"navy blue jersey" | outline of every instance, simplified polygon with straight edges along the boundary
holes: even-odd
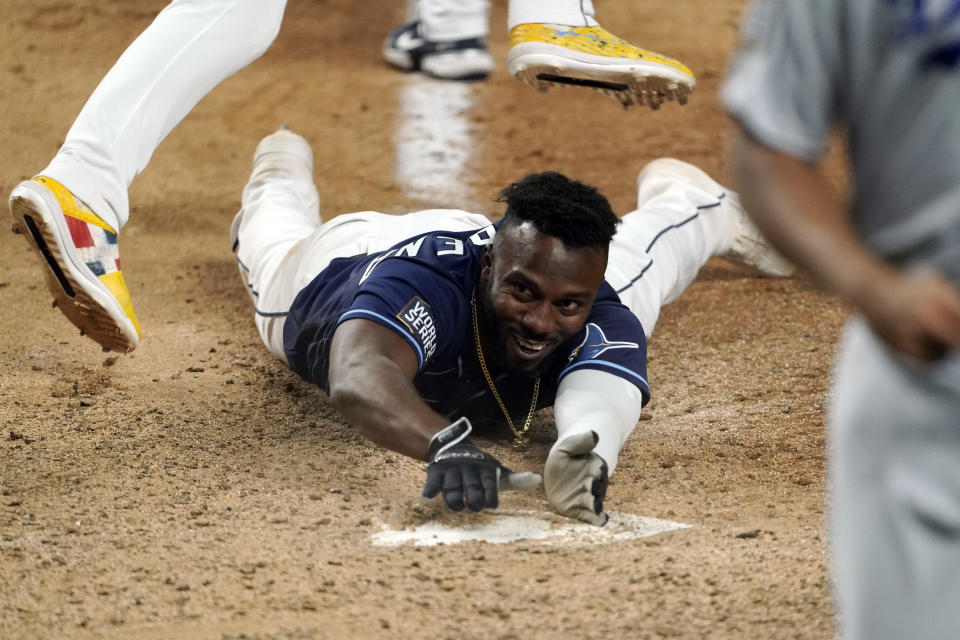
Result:
[[[408,342],[417,355],[420,370],[413,382],[426,403],[452,421],[464,415],[476,426],[505,422],[500,407],[490,392],[477,359],[471,313],[471,298],[479,280],[483,249],[493,241],[494,225],[476,231],[456,232],[439,231],[411,238],[381,253],[336,259],[296,296],[284,325],[284,352],[293,371],[329,392],[328,364],[331,341],[337,325],[351,318],[364,318],[390,328]],[[553,405],[558,384],[567,373],[584,368],[598,369],[625,378],[641,390],[645,404],[650,397],[646,374],[646,345],[644,332],[637,317],[621,302],[612,288],[604,281],[583,328],[554,351],[541,370],[541,388],[537,409]],[[492,377],[513,420],[521,422],[528,412],[535,381],[531,374],[491,369]]]

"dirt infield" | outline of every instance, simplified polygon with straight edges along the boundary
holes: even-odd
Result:
[[[632,42],[674,55],[696,70],[700,83],[689,105],[627,111],[601,95],[575,88],[541,95],[511,79],[504,69],[506,1],[494,1],[491,47],[499,68],[487,82],[474,85],[465,202],[423,202],[410,198],[395,176],[398,94],[411,79],[380,62],[381,38],[405,16],[402,2],[383,2],[376,12],[345,0],[290,0],[282,33],[265,56],[211,93],[161,147],[131,190],[132,218],[120,235],[125,274],[146,334],[141,348],[126,357],[103,353],[56,313],[23,239],[0,233],[0,638],[744,638],[824,638],[833,636],[825,542],[823,405],[833,346],[847,310],[803,279],[764,280],[726,261],[711,261],[682,299],[665,309],[649,349],[653,399],[625,449],[609,489],[607,507],[617,513],[687,523],[688,529],[621,542],[549,544],[541,540],[425,546],[374,546],[376,533],[436,523],[450,527],[490,524],[497,515],[456,515],[419,498],[424,465],[370,445],[339,419],[321,392],[295,377],[260,344],[226,235],[259,138],[286,122],[314,143],[323,216],[364,209],[399,212],[440,204],[476,203],[493,218],[501,213],[493,198],[500,187],[532,171],[555,169],[598,186],[622,214],[634,205],[634,177],[647,161],[665,154],[693,162],[722,180],[727,176],[724,147],[732,131],[715,95],[736,36],[743,0],[597,1],[603,25]],[[162,0],[35,2],[4,0],[0,76],[4,89],[0,195],[42,168],[56,151],[77,111],[116,57],[166,3]],[[481,442],[513,469],[540,470],[554,431],[550,412],[540,413],[528,448],[514,451],[506,437]],[[503,507],[563,524],[546,513],[542,491],[506,495]]]

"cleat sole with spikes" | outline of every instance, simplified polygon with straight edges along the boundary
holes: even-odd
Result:
[[[606,69],[605,75],[610,79],[598,80],[591,77],[578,77],[571,74],[569,68],[551,64],[539,64],[525,67],[515,73],[516,79],[538,90],[541,94],[545,94],[550,87],[576,86],[590,88],[619,102],[625,107],[634,106],[646,106],[656,111],[665,102],[676,102],[680,105],[686,105],[693,90],[691,86],[653,76],[639,77],[632,73],[613,73]]]
[[[43,187],[27,181],[16,188],[10,199],[10,211],[14,221],[13,228],[23,235],[44,266],[43,273],[48,290],[53,297],[52,307],[58,310],[85,335],[97,342],[104,348],[121,353],[130,352],[138,346],[140,339],[139,331],[113,293],[92,274],[77,256],[71,254],[72,246],[65,245],[61,239],[70,237],[67,229],[58,229],[55,216],[51,213],[58,205],[53,195]]]

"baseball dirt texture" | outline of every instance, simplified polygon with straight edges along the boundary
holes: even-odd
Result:
[[[498,68],[486,82],[474,84],[464,201],[413,199],[395,177],[399,93],[412,79],[381,62],[381,39],[406,16],[404,2],[382,2],[375,9],[345,0],[290,0],[281,34],[266,55],[212,91],[161,146],[131,188],[132,219],[119,235],[123,269],[146,336],[140,348],[128,355],[104,353],[51,308],[38,263],[21,237],[0,232],[0,638],[274,639],[327,638],[613,638],[764,639],[833,637],[825,520],[824,415],[829,367],[847,308],[803,277],[767,280],[736,264],[714,258],[680,300],[664,309],[648,351],[653,398],[622,454],[608,491],[608,510],[690,524],[688,529],[618,543],[473,542],[445,545],[374,546],[376,533],[436,523],[450,527],[490,524],[497,514],[456,514],[420,497],[425,465],[369,444],[338,416],[322,392],[296,377],[261,345],[229,245],[228,232],[258,139],[286,123],[313,143],[324,218],[361,209],[398,213],[428,207],[474,205],[496,219],[498,188],[531,172],[554,169],[599,187],[621,214],[635,205],[635,177],[646,162],[664,155],[687,160],[727,183],[732,125],[718,104],[717,91],[737,40],[744,0],[597,1],[601,23],[630,42],[677,57],[696,71],[699,83],[688,105],[629,109],[588,89],[562,88],[541,96],[506,73],[506,0],[493,1],[490,43]],[[42,169],[59,147],[73,119],[103,74],[165,4],[163,0],[35,2],[4,0],[0,57],[3,98],[0,194]],[[531,444],[515,451],[506,432],[478,442],[515,470],[540,470],[554,435],[552,413],[544,410],[534,419]],[[504,509],[532,512],[556,526],[540,490],[503,495]],[[832,155],[827,170],[840,190],[845,185],[841,164]]]

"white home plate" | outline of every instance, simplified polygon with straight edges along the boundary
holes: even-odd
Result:
[[[603,528],[584,523],[553,521],[535,516],[537,511],[493,510],[490,522],[459,527],[453,527],[434,522],[428,522],[413,529],[392,530],[386,525],[381,525],[381,531],[372,535],[373,546],[399,546],[410,543],[416,546],[429,546],[475,541],[499,544],[521,541],[540,541],[546,545],[595,545],[615,543],[690,528],[691,525],[670,521],[608,511],[609,521]]]

